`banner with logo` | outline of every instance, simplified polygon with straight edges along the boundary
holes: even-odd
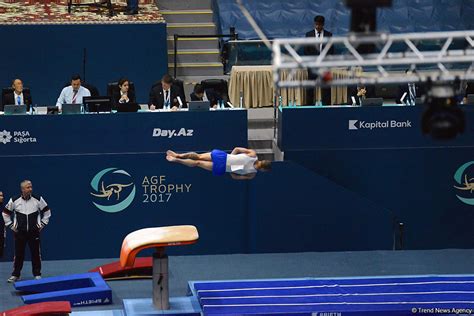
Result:
[[[169,149],[181,151],[186,150],[208,151],[217,148],[229,150],[236,146],[247,146],[247,111],[237,109],[230,110],[199,112],[120,113],[112,114],[63,115],[38,115],[0,116],[0,157],[22,155],[54,155],[77,154],[112,153],[133,153],[164,152]]]
[[[379,107],[343,107],[319,108],[315,107],[283,108],[279,110],[279,131],[278,144],[281,150],[285,151],[347,149],[408,148],[430,148],[437,147],[474,145],[474,125],[468,123],[474,121],[474,108],[464,107],[467,123],[466,132],[449,142],[432,139],[430,135],[423,135],[421,131],[421,119],[425,108],[421,106],[381,106]]]
[[[474,127],[474,108],[464,108],[467,122],[466,132],[455,139],[447,141],[434,140],[429,136],[421,135],[421,125],[422,107],[356,107],[358,108],[304,109],[284,109],[281,113],[280,144],[285,153],[285,159],[295,162],[374,202],[379,207],[390,210],[403,225],[404,248],[411,249],[474,248],[474,239],[471,234],[474,229]]]
[[[275,164],[273,172],[259,174],[253,181],[236,181],[229,176],[215,177],[211,172],[196,168],[191,168],[167,162],[164,154],[134,154],[130,155],[103,155],[7,158],[1,158],[1,163],[8,168],[2,173],[2,187],[7,197],[19,194],[19,184],[22,179],[31,179],[34,193],[43,196],[53,213],[49,224],[42,233],[43,259],[115,258],[119,256],[122,242],[127,233],[143,228],[176,225],[196,225],[200,235],[199,242],[192,246],[170,247],[169,254],[208,254],[334,250],[349,250],[390,249],[392,245],[392,216],[389,212],[305,169],[291,164]],[[12,236],[10,231],[7,236],[7,261],[12,255]],[[376,227],[369,230],[354,227]]]

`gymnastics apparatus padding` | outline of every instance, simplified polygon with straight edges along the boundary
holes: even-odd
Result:
[[[14,284],[15,289],[22,292],[30,293],[21,297],[25,304],[30,304],[42,302],[59,301],[69,301],[73,307],[82,306],[111,304],[112,300],[112,292],[110,288],[102,278],[99,273],[87,273],[83,274],[60,276],[45,278],[38,280],[19,281]]]
[[[120,280],[141,279],[152,278],[152,268],[153,262],[152,257],[140,257],[135,259],[135,261],[132,267],[122,267],[119,261],[114,262],[107,264],[99,266],[88,271],[91,272],[99,272],[104,279],[105,280],[109,281]]]
[[[12,309],[1,312],[0,313],[1,316],[39,316],[58,315],[62,315],[71,313],[71,304],[67,301],[56,301],[54,302],[48,302],[26,305]]]

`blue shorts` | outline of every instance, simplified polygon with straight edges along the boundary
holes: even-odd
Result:
[[[213,164],[213,166],[212,171],[214,175],[219,176],[223,175],[226,173],[226,169],[227,153],[223,151],[214,149],[211,153],[211,156]]]

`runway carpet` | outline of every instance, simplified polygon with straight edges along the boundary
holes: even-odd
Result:
[[[428,250],[424,251],[372,251],[350,252],[273,254],[229,255],[190,256],[170,257],[170,293],[172,297],[183,296],[187,294],[188,281],[212,280],[265,279],[299,278],[372,276],[405,275],[422,275],[431,274],[435,275],[452,274],[474,274],[474,250]],[[145,298],[151,295],[151,280],[138,280],[134,281],[120,281],[108,282],[113,292],[113,304],[109,305],[74,308],[74,311],[107,310],[119,309],[123,307],[122,300],[126,298]],[[106,259],[92,259],[94,260],[45,261],[43,265],[43,277],[78,273],[82,273],[92,268],[113,261]],[[5,283],[11,272],[11,258],[4,258],[0,265],[0,311],[23,305],[21,299],[15,292],[12,285]],[[29,262],[24,267],[22,276],[24,280],[31,279],[31,266]]]
[[[132,16],[123,15],[126,5],[126,0],[111,0],[116,14],[113,18],[108,16],[108,11],[105,7],[101,8],[88,6],[73,7],[71,14],[68,14],[66,0],[57,1],[53,0],[18,0],[14,1],[8,0],[0,0],[0,25],[20,25],[43,24],[57,24],[61,25],[74,24],[119,24],[142,23],[163,23],[164,20],[153,0],[141,0],[139,7],[139,14]],[[92,3],[97,2],[100,0],[74,0],[74,3]]]

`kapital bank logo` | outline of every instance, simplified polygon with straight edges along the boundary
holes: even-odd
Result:
[[[470,168],[474,165],[474,161],[471,161],[464,164],[457,169],[454,175],[454,179],[456,183],[453,187],[457,189],[458,193],[456,196],[459,200],[468,205],[474,205],[474,178],[468,176],[474,172],[474,168]]]
[[[92,179],[90,184],[94,192],[90,193],[101,203],[91,202],[100,210],[109,213],[116,213],[124,210],[131,205],[135,197],[136,191],[135,185],[130,174],[124,170],[116,168],[107,168],[98,172]]]
[[[371,122],[360,120],[348,120],[348,129],[351,130],[367,129],[370,130],[378,129],[401,128],[412,128],[412,123],[410,120],[400,121],[395,120],[377,121],[371,121]]]

